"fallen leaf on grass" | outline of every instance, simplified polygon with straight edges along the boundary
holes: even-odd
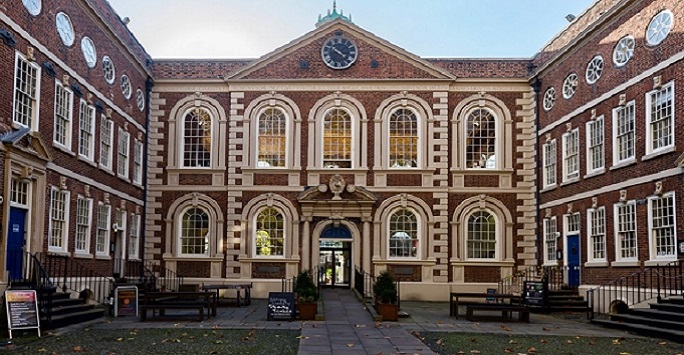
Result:
[[[546,339],[542,339],[541,338],[540,343],[547,343],[547,340]]]
[[[297,336],[296,339],[309,339],[309,337],[307,336],[299,335],[301,336]]]
[[[75,352],[84,352],[85,350],[86,349],[80,346],[76,346],[71,349]]]
[[[514,350],[510,348],[505,348],[504,351],[506,353],[513,353]]]
[[[512,339],[509,341],[509,344],[517,344],[518,342],[516,340]]]
[[[667,342],[664,341],[662,342],[657,343],[660,345],[667,345]]]
[[[528,354],[535,354],[537,353],[537,349],[533,347],[529,348],[528,349]]]
[[[573,344],[573,341],[571,340],[567,340],[566,343],[569,344]]]
[[[500,324],[500,328],[506,331],[511,331],[511,329],[506,326],[502,324],[501,326]]]
[[[438,339],[436,342],[437,345],[442,345],[444,342],[444,340],[442,339]]]
[[[470,350],[471,354],[481,354],[481,351],[475,350],[471,350],[471,352]]]
[[[117,338],[116,341],[120,342],[124,340],[123,338]]]
[[[621,352],[620,355],[632,355],[629,353],[625,352]]]

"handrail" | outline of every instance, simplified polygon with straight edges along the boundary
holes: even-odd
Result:
[[[45,317],[44,322],[48,325],[51,321],[51,312],[48,311],[52,308],[53,293],[56,289],[53,284],[48,273],[37,257],[31,253],[18,250],[20,251],[8,252],[7,257],[7,265],[18,266],[21,270],[19,275],[13,275],[10,270],[9,281],[9,288],[26,288],[36,290],[37,294],[39,312]]]
[[[521,294],[525,281],[538,281],[542,280],[547,282],[549,291],[566,290],[576,290],[577,286],[570,285],[564,282],[564,272],[568,268],[563,266],[531,266],[523,269],[519,269],[509,276],[503,278],[499,281],[497,293],[506,294]]]
[[[113,287],[113,279],[103,275],[80,263],[69,256],[47,253],[36,253],[36,257],[44,267],[47,274],[52,276],[52,285],[63,292],[70,290],[79,293],[79,298],[88,299],[100,304],[106,304],[109,295]]]
[[[364,299],[374,299],[375,297],[373,290],[373,285],[375,282],[375,276],[369,273],[358,267],[355,270],[355,277],[354,288],[362,295]],[[401,299],[401,281],[397,279],[395,280],[397,287],[397,303],[400,309]]]
[[[672,261],[665,265],[657,265],[632,274],[621,277],[604,285],[591,289],[587,291],[588,311],[587,319],[593,319],[598,314],[607,314],[622,311],[624,308],[655,299],[659,302],[664,298],[675,295],[684,295],[684,281],[682,265],[679,261]]]
[[[168,291],[178,291],[179,286],[183,284],[184,276],[165,267],[156,261],[152,260],[127,260],[124,272],[127,278],[132,278],[146,285],[150,289],[160,290],[164,289]]]

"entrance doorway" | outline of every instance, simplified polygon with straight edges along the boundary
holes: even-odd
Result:
[[[25,238],[25,230],[27,210],[11,206],[9,219],[8,232],[6,262],[6,269],[9,273],[10,280],[17,280],[22,278],[23,257]]]
[[[567,275],[568,285],[571,287],[575,287],[579,286],[580,282],[580,244],[579,235],[571,235],[567,237]]]
[[[322,287],[336,287],[349,288],[351,285],[351,242],[335,241],[321,241],[319,249],[319,285]]]

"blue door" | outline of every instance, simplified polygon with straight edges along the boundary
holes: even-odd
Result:
[[[9,273],[10,280],[17,279],[22,277],[23,253],[25,225],[27,210],[11,207],[10,212],[8,230],[6,269]]]
[[[567,237],[567,250],[566,254],[567,256],[568,278],[568,285],[572,287],[577,287],[580,283],[580,250],[579,235],[571,235]]]

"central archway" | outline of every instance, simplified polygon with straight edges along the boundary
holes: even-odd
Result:
[[[318,263],[319,277],[319,285],[322,287],[333,287],[350,288],[352,279],[352,243],[353,239],[351,231],[345,225],[328,225],[321,233],[319,237],[319,259]]]

